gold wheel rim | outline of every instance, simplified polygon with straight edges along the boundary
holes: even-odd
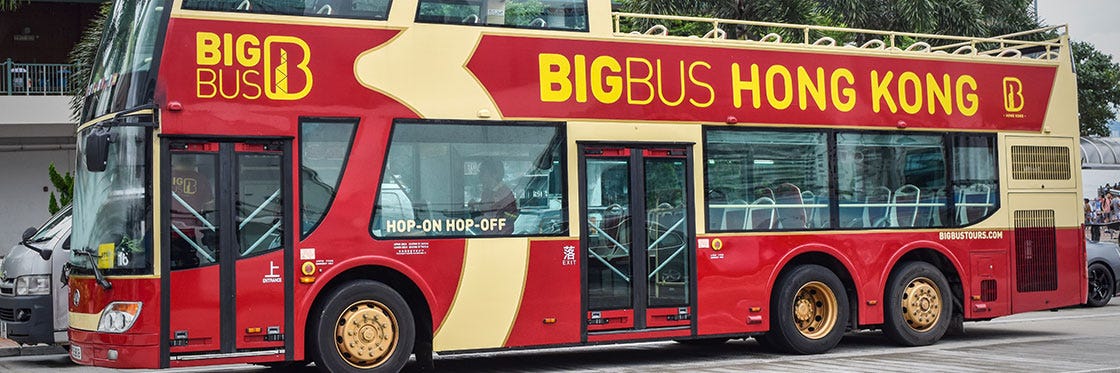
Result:
[[[820,339],[829,334],[835,326],[838,315],[837,297],[830,287],[821,282],[815,281],[804,284],[797,292],[794,299],[792,312],[798,331],[808,339]]]
[[[363,300],[351,304],[340,316],[336,324],[336,345],[338,353],[348,363],[356,368],[367,369],[378,367],[387,361],[393,354],[398,344],[399,332],[397,320],[392,311],[382,303],[369,300]]]
[[[901,307],[905,321],[914,331],[925,332],[936,326],[942,312],[942,299],[939,287],[930,279],[925,277],[919,277],[909,282],[902,293]]]

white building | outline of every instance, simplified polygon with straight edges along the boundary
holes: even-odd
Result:
[[[49,193],[53,188],[48,176],[48,166],[53,162],[59,172],[74,172],[75,124],[70,118],[69,97],[63,95],[71,67],[66,65],[68,54],[86,26],[97,11],[101,0],[32,0],[22,3],[15,11],[0,11],[0,244],[6,248],[16,243],[25,228],[42,224],[48,216]]]

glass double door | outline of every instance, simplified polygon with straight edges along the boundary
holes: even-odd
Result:
[[[694,269],[692,219],[689,214],[693,207],[687,147],[581,146],[581,212],[584,224],[581,234],[585,272],[586,331],[591,332],[614,330],[637,330],[690,326],[694,300]]]
[[[285,262],[286,248],[290,246],[289,189],[286,144],[281,142],[181,141],[171,141],[166,148],[162,188],[164,209],[163,248],[164,262],[170,274],[165,284],[169,299],[170,335],[166,336],[171,359],[189,359],[258,351],[271,354],[280,353],[285,345],[286,288],[290,287],[291,275]]]

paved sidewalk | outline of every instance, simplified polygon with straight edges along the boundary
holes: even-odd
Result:
[[[19,356],[45,355],[58,354],[63,354],[67,352],[63,347],[54,345],[41,345],[25,346],[6,338],[0,338],[0,357]]]

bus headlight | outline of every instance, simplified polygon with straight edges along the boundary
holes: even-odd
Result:
[[[17,277],[16,281],[15,292],[17,296],[34,295],[50,295],[50,275],[30,275]]]
[[[102,312],[98,327],[98,332],[119,333],[127,331],[132,327],[141,312],[142,306],[142,302],[112,302]]]

